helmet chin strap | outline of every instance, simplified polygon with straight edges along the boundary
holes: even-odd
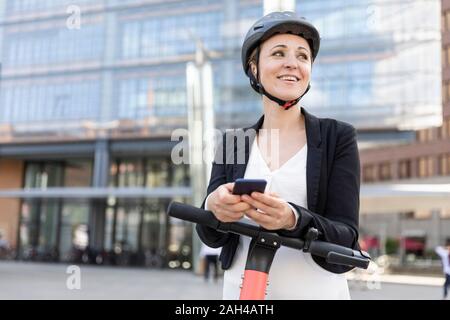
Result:
[[[308,92],[310,88],[310,84],[308,84],[308,86],[304,93],[299,97],[293,100],[288,101],[282,100],[272,95],[265,90],[262,85],[259,85],[261,89],[261,93],[263,94],[271,100],[275,102],[285,110],[287,110],[298,103],[303,96]]]
[[[299,97],[293,100],[288,101],[280,99],[276,97],[275,97],[266,91],[260,82],[258,78],[258,80],[254,77],[253,73],[250,72],[249,77],[250,75],[250,81],[254,83],[256,86],[261,94],[263,94],[271,100],[275,102],[285,110],[287,110],[298,103],[303,96],[308,92],[311,86],[308,82],[308,86],[303,94]]]

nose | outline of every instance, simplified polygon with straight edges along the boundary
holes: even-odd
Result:
[[[285,56],[284,67],[291,69],[293,68],[297,68],[298,64],[297,57],[296,59],[295,54],[289,54]]]

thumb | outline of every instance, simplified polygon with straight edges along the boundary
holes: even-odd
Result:
[[[228,183],[224,184],[224,187],[230,192],[232,192],[234,187],[234,183],[235,184],[233,181],[232,183]]]

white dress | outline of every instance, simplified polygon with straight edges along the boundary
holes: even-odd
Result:
[[[334,274],[324,269],[315,263],[309,253],[304,253],[298,250],[282,247],[276,253],[269,275],[269,284],[266,299],[350,299],[347,281],[344,274]],[[307,208],[306,168],[307,156],[307,144],[278,169],[271,172],[260,152],[255,137],[252,147],[244,178],[262,178],[267,180],[266,192],[273,191],[285,200]],[[244,272],[250,239],[242,235],[231,267],[224,274],[223,299],[239,299],[241,278]],[[256,223],[245,216],[241,221],[254,224]]]

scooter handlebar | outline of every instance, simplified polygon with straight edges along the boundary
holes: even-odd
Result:
[[[170,216],[195,223],[207,226],[216,229],[219,227],[220,222],[214,215],[211,211],[204,210],[196,207],[181,203],[172,201],[169,205],[167,211]]]
[[[218,220],[211,211],[205,210],[189,205],[172,201],[167,210],[169,216],[210,227],[221,232],[230,232],[248,236],[255,237],[262,232],[270,233],[276,236],[284,246],[296,249],[305,250],[310,253],[324,258],[330,263],[353,266],[361,268],[367,269],[370,261],[370,256],[365,252],[359,251],[332,243],[316,240],[312,241],[305,246],[305,241],[298,239],[285,237],[271,232],[255,226],[239,222],[227,223],[223,223]]]

